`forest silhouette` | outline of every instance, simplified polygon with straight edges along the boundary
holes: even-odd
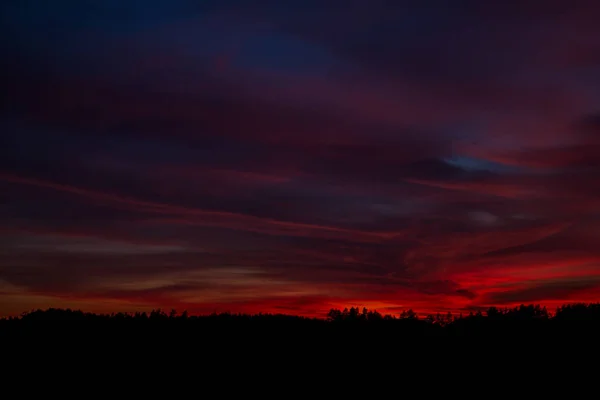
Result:
[[[313,341],[317,342],[336,338],[377,337],[379,341],[386,340],[393,341],[402,338],[439,340],[472,339],[519,339],[546,338],[563,339],[567,336],[580,338],[600,337],[600,303],[575,303],[562,305],[552,312],[539,305],[522,305],[512,308],[499,308],[493,307],[463,315],[437,313],[423,317],[411,309],[404,310],[398,315],[384,315],[375,310],[355,307],[330,310],[325,318],[312,318],[282,314],[250,314],[216,313],[208,315],[189,315],[187,311],[179,313],[174,310],[168,312],[158,309],[148,312],[97,314],[68,309],[40,309],[24,313],[17,317],[0,318],[0,336],[16,338],[51,337],[65,338],[99,337],[116,340],[134,337],[171,337],[175,335],[179,340],[208,338],[212,343],[233,338],[238,342],[249,341],[266,343],[293,337],[302,338],[302,342]]]
[[[409,309],[395,316],[357,307],[330,310],[325,318],[311,318],[280,314],[252,314],[215,313],[208,315],[193,315],[158,309],[150,312],[99,314],[67,309],[36,310],[0,320],[0,339],[5,365],[11,365],[16,374],[36,368],[43,374],[62,374],[66,367],[72,375],[92,376],[120,373],[127,382],[133,374],[143,374],[147,377],[177,375],[173,379],[202,379],[209,387],[211,382],[248,380],[256,382],[277,377],[268,387],[275,391],[286,380],[289,388],[304,387],[314,379],[317,373],[332,388],[351,394],[372,384],[339,386],[332,377],[369,376],[369,382],[384,379],[420,380],[425,379],[489,379],[491,374],[502,376],[508,373],[520,378],[506,382],[519,386],[533,373],[551,376],[561,370],[564,378],[573,373],[574,367],[586,365],[585,359],[593,360],[600,336],[600,303],[586,304],[565,304],[551,312],[539,305],[523,305],[512,308],[489,308],[464,315],[438,314],[423,316]],[[222,383],[219,390],[245,390],[253,385],[237,387],[234,383]],[[184,390],[185,386],[166,382],[171,398],[175,386]],[[149,382],[145,390],[152,392],[160,382]],[[427,392],[446,389],[433,385]],[[536,387],[537,378],[528,382]]]

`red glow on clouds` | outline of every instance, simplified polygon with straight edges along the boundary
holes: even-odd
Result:
[[[426,7],[360,6],[353,8],[306,4],[277,8],[205,1],[206,13],[183,12],[178,1],[138,19],[112,18],[111,0],[103,13],[87,12],[90,24],[81,25],[82,16],[39,2],[43,25],[16,1],[0,6],[11,23],[0,29],[11,45],[1,45],[6,59],[1,79],[8,100],[0,112],[0,315],[17,314],[32,308],[67,307],[103,312],[177,308],[191,312],[276,312],[322,316],[332,307],[361,306],[396,315],[408,307],[421,312],[466,312],[489,306],[541,303],[550,307],[571,301],[600,301],[600,157],[599,82],[594,72],[600,66],[599,5],[586,1],[575,7],[548,1],[544,8],[487,4],[449,9],[441,15]]]

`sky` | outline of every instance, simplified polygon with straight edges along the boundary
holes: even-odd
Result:
[[[8,0],[0,2],[0,269],[0,315],[16,315],[35,308],[68,307],[94,312],[143,311],[159,308],[193,312],[266,312],[321,316],[330,309],[358,305],[394,315],[409,307],[419,312],[468,312],[491,306],[505,307],[534,303],[554,307],[563,303],[600,301],[600,25],[600,5],[595,1],[371,0],[367,1],[117,0]]]

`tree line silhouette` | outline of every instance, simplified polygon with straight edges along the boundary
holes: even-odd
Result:
[[[378,366],[392,365],[396,372],[411,369],[414,373],[430,376],[436,371],[442,376],[454,373],[458,366],[468,365],[473,372],[492,371],[507,365],[514,369],[541,371],[545,367],[574,365],[580,361],[565,362],[570,358],[590,358],[600,336],[600,303],[585,304],[579,303],[560,306],[552,312],[539,305],[522,305],[511,308],[491,308],[460,314],[441,313],[424,316],[410,309],[395,315],[385,315],[375,310],[355,307],[330,310],[324,318],[318,318],[266,313],[251,314],[217,313],[206,315],[191,315],[187,312],[166,311],[159,309],[148,312],[98,314],[68,309],[36,310],[0,320],[1,355],[31,367],[33,360],[53,363],[66,359],[73,368],[100,368],[105,365],[122,369],[149,370],[148,374],[156,374],[156,368],[168,369],[173,365],[200,365],[221,376],[260,374],[265,364],[274,372],[297,371],[307,374],[317,370],[351,374]]]
[[[575,303],[560,306],[553,313],[540,305],[522,305],[511,308],[490,307],[485,310],[478,310],[467,315],[450,313],[421,316],[411,309],[405,310],[398,315],[384,315],[375,310],[356,307],[329,310],[325,318],[312,318],[292,315],[263,313],[253,314],[215,313],[208,315],[191,315],[186,311],[179,313],[174,309],[169,312],[159,309],[148,312],[98,314],[68,309],[40,309],[24,313],[17,317],[7,317],[0,319],[0,334],[44,332],[97,332],[125,334],[129,331],[166,332],[194,332],[200,330],[203,334],[243,332],[247,335],[254,333],[267,334],[276,334],[284,332],[299,334],[324,334],[330,332],[351,334],[355,332],[365,333],[372,332],[404,336],[447,337],[451,338],[501,336],[511,335],[526,336],[533,334],[551,335],[557,334],[562,336],[572,334],[581,336],[600,333],[600,303]]]

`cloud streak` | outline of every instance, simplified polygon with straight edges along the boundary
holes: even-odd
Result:
[[[283,235],[288,234],[294,236],[298,235],[303,236],[319,235],[318,231],[328,235],[338,235],[366,240],[383,240],[393,238],[402,234],[402,232],[366,232],[347,230],[342,228],[290,222],[220,211],[212,211],[144,201],[112,194],[101,193],[80,188],[32,179],[0,174],[0,180],[12,183],[24,184],[61,191],[67,193],[85,197],[95,202],[105,203],[130,208],[150,214],[158,214],[162,216],[181,217],[187,218],[179,222],[183,224],[214,226],[245,230],[276,235]],[[172,218],[166,221],[174,221]]]
[[[600,232],[599,95],[600,7],[594,2],[515,3],[380,1],[342,5],[319,2],[235,1],[182,1],[121,4],[116,1],[53,5],[33,0],[0,4],[0,51],[2,55],[0,116],[0,314],[17,314],[29,308],[65,305],[96,311],[177,307],[197,311],[269,311],[323,316],[329,307],[363,305],[394,313],[409,307],[423,312],[471,310],[475,307],[529,302],[596,301],[600,254],[595,242]]]

